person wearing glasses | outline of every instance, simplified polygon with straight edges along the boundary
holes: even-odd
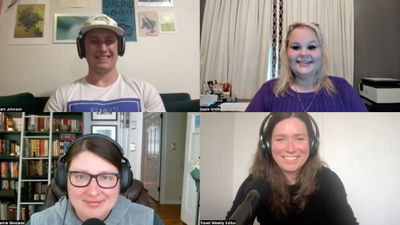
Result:
[[[279,78],[268,81],[261,87],[253,98],[246,110],[249,112],[362,112],[367,110],[360,97],[349,83],[343,78],[327,75],[327,56],[325,42],[319,25],[315,23],[298,22],[289,26],[286,39],[282,47],[280,55],[281,65]]]
[[[122,155],[123,151],[121,147],[114,141],[102,135],[89,134],[81,137],[71,144],[68,150],[64,156],[60,158],[54,177],[55,181],[62,191],[66,189],[66,197],[62,197],[55,205],[32,215],[30,220],[27,224],[33,225],[58,224],[80,224],[93,218],[103,221],[106,224],[136,224],[161,225],[163,224],[159,217],[151,208],[132,202],[120,194],[132,183],[132,175],[130,168],[129,161]]]

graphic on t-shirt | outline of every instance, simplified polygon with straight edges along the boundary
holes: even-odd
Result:
[[[83,100],[67,102],[67,111],[70,112],[142,112],[140,105],[140,99],[134,98],[122,98],[124,99],[119,99],[107,101],[92,100],[94,101]]]

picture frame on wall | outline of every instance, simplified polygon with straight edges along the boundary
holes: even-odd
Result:
[[[91,117],[92,121],[116,121],[117,119],[117,113],[115,112],[92,112]]]
[[[158,36],[160,32],[159,29],[159,17],[157,12],[155,11],[140,11],[138,12],[139,30],[139,34],[142,36]]]
[[[76,38],[78,37],[80,30],[84,25],[84,24],[88,18],[92,16],[93,15],[83,15],[61,14],[55,14],[54,16],[53,43],[76,43]]]
[[[137,0],[138,6],[142,6],[157,7],[173,7],[173,0]]]
[[[159,17],[160,23],[160,32],[165,33],[175,33],[176,31],[176,24],[175,15],[172,13],[160,13]]]
[[[12,27],[10,34],[10,44],[14,45],[29,44],[47,44],[49,40],[49,0],[27,0],[23,2],[19,2],[11,7],[13,11],[11,16],[14,17]]]
[[[91,128],[91,133],[96,134],[102,134],[109,137],[115,141],[117,141],[117,126],[115,125],[92,125]]]

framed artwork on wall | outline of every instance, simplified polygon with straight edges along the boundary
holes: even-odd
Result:
[[[159,17],[157,12],[155,11],[139,11],[138,14],[139,28],[139,32],[141,36],[158,36],[160,32],[159,31]]]
[[[86,20],[92,16],[86,15],[75,15],[59,14],[55,14],[54,17],[53,42],[56,43],[76,43],[76,38],[78,37],[80,30],[83,26]]]
[[[117,141],[117,126],[115,125],[92,125],[91,128],[91,132],[95,134],[102,134],[109,137],[114,140]]]
[[[162,7],[172,7],[173,5],[173,0],[137,0],[138,4],[138,6],[145,6]]]
[[[14,19],[14,23],[11,30],[10,44],[47,44],[49,36],[49,15],[49,0],[26,0],[12,5],[11,9],[14,10],[13,15]]]
[[[160,17],[159,15],[160,21],[160,32],[165,33],[175,33],[176,31],[176,26],[175,15],[172,13],[160,13]]]
[[[92,121],[116,121],[117,119],[117,113],[115,112],[92,112],[91,117],[92,115]]]

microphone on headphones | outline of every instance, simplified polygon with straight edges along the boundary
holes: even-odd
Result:
[[[249,224],[253,222],[256,216],[256,212],[259,204],[267,200],[270,193],[270,188],[268,183],[263,179],[254,179],[246,186],[245,190],[246,196],[245,200],[241,203],[233,213],[229,220],[233,220],[236,221],[236,225],[245,225]]]
[[[82,225],[104,225],[106,224],[102,221],[96,218],[93,218],[89,219],[82,223]]]

